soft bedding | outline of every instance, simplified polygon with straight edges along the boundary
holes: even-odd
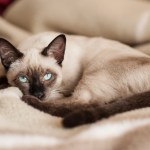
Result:
[[[22,101],[20,99],[22,95],[18,89],[14,87],[10,87],[0,91],[0,149],[16,149],[48,149],[59,150],[57,149],[66,150],[80,150],[84,149],[89,150],[113,150],[111,149],[118,150],[129,150],[133,149],[140,150],[146,150],[150,145],[149,141],[150,135],[149,136],[150,128],[150,109],[148,108],[143,109],[129,112],[122,114],[88,125],[86,125],[71,129],[66,129],[62,127],[61,122],[61,118],[51,116],[33,108]]]
[[[7,22],[15,26],[20,28],[28,33],[34,33],[41,32],[46,30],[50,30],[68,33],[73,34],[77,34],[91,36],[101,36],[109,38],[123,42],[129,44],[138,44],[149,41],[150,37],[150,32],[149,28],[150,20],[150,0],[114,0],[110,2],[110,0],[82,0],[78,1],[68,0],[42,0],[22,0],[20,1],[15,1],[3,14],[3,16]],[[19,30],[7,37],[11,40],[18,38],[16,35],[20,35],[26,34],[20,30]],[[13,30],[8,28],[6,35]],[[6,31],[5,27],[2,28]],[[21,40],[23,39],[21,35]]]
[[[24,149],[27,150],[37,149],[70,150],[84,150],[82,149],[91,150],[146,150],[150,148],[150,144],[149,140],[150,136],[150,108],[146,108],[119,114],[110,118],[88,125],[86,125],[71,129],[65,129],[61,124],[61,118],[55,117],[44,113],[29,106],[21,100],[22,93],[16,88],[10,87],[0,91],[0,149],[5,150],[5,149],[16,150]],[[79,1],[61,0],[24,0],[20,1],[16,1],[3,13],[3,17],[0,18],[0,36],[6,38],[17,45],[23,40],[35,33],[50,30],[68,33],[71,34],[77,34],[91,36],[101,36],[117,40],[136,47],[149,54],[150,28],[150,1],[142,0],[113,0],[113,2],[108,0],[83,0]],[[147,43],[146,46],[142,43]]]

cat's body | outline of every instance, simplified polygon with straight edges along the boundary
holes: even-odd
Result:
[[[65,39],[61,36],[53,40],[59,33],[44,33],[32,37],[20,44],[18,48],[24,55],[17,54],[16,59],[9,63],[9,67],[7,69],[7,63],[3,60],[3,64],[7,70],[6,75],[10,84],[14,86],[17,86],[23,91],[24,95],[32,95],[41,98],[42,102],[28,96],[23,99],[28,103],[46,112],[61,116],[65,115],[71,111],[76,111],[73,109],[87,108],[92,106],[93,108],[100,105],[101,110],[103,105],[111,105],[111,102],[118,99],[120,104],[112,108],[114,109],[122,105],[121,99],[126,101],[126,98],[142,92],[150,91],[150,57],[118,42],[113,41],[100,38],[89,38],[77,36],[67,36],[67,41],[64,59],[63,58],[65,46]],[[38,81],[38,76],[44,76],[46,72],[51,72],[55,78],[53,82],[49,84],[42,80]],[[16,77],[19,73],[29,75],[29,82],[24,85],[17,82]],[[122,112],[127,110],[134,109],[134,107],[128,109],[125,105]],[[2,55],[5,49],[1,46],[1,55]],[[64,95],[72,95],[69,97],[63,98]],[[38,95],[41,90],[43,95]],[[137,104],[135,108],[139,108]],[[58,53],[60,49],[61,54]],[[60,67],[62,61],[62,68]],[[118,113],[119,111],[111,114]],[[5,60],[2,56],[0,57]],[[34,89],[37,93],[35,94]],[[98,119],[102,117],[97,117]]]
[[[115,98],[121,97],[125,97],[137,93],[150,90],[150,75],[148,70],[150,70],[150,60],[148,56],[132,49],[124,45],[117,42],[108,40],[101,38],[95,38],[77,37],[75,36],[71,37],[67,36],[67,41],[66,46],[65,55],[62,67],[62,90],[67,91],[70,93],[73,92],[72,96],[76,99],[82,100],[85,103],[89,101],[98,100],[102,99],[102,102],[106,102],[110,101]],[[36,62],[39,65],[53,67],[51,66],[43,60],[38,59],[38,56],[35,56],[37,50],[41,51],[45,47],[59,34],[56,33],[45,33],[34,37],[28,41],[20,45],[18,49],[25,53],[30,54],[28,62],[29,64],[29,60],[32,67]],[[51,100],[50,96],[49,98],[45,100]]]

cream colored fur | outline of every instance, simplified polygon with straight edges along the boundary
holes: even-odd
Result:
[[[61,125],[61,118],[53,117],[37,110],[20,100],[22,95],[18,89],[14,87],[11,87],[0,91],[0,149],[42,149],[48,149],[59,150],[60,148],[63,150],[68,150],[72,149],[76,150],[80,150],[84,149],[91,150],[95,149],[96,150],[102,149],[103,150],[121,150],[130,150],[134,149],[141,150],[146,150],[150,147],[149,140],[150,122],[149,118],[150,110],[149,108],[142,109],[118,115],[102,121],[97,122],[93,124],[84,126],[69,130],[64,129]],[[71,52],[74,50],[76,55],[79,54],[84,46],[89,49],[80,54],[85,54],[82,60],[89,57],[91,58],[93,53],[93,49],[98,46],[101,48],[101,55],[94,54],[100,58],[98,62],[104,59],[104,63],[108,66],[110,60],[115,58],[119,59],[125,56],[134,56],[139,57],[141,56],[149,59],[149,57],[130,48],[117,42],[107,40],[101,38],[91,39],[83,37],[71,37],[67,36],[67,48],[70,40],[75,44],[75,46],[73,48],[77,47],[79,49],[72,49],[71,48],[70,54],[72,57],[71,61],[68,57],[69,65],[74,62],[72,60],[77,61],[73,56]],[[142,66],[134,69],[136,76],[131,77],[137,80],[143,78],[140,82],[144,85],[145,81],[147,86],[149,86],[148,81],[146,82],[145,78],[148,80],[148,66]],[[42,42],[36,41],[35,46],[32,40],[39,37],[39,35],[33,37],[20,45],[19,47],[22,51],[26,52],[32,48],[32,43],[35,48],[40,47],[41,43]],[[49,33],[52,37],[48,35],[46,46],[57,34]],[[90,62],[100,65],[94,60],[92,61],[90,60],[86,65],[89,66]],[[66,76],[70,74],[70,82],[73,76],[66,71]],[[24,68],[22,67],[27,65],[22,63],[22,66],[19,66],[19,69]],[[71,70],[77,73],[76,69],[71,67]],[[36,60],[34,64],[40,63],[42,62]],[[132,83],[133,89],[137,86]],[[88,55],[87,51],[90,51],[92,54]],[[78,60],[81,60],[81,55],[79,55]],[[128,68],[128,64],[126,61],[126,67]],[[86,64],[83,64],[83,68],[85,68]],[[131,82],[131,78],[126,81]],[[83,96],[87,96],[85,91]],[[109,56],[104,57],[104,54],[106,54]],[[144,73],[140,74],[140,70]],[[105,80],[103,81],[107,82],[110,80]],[[140,91],[135,92],[140,92],[143,90],[141,88]],[[77,65],[82,65],[82,61],[81,63]],[[44,62],[43,65],[47,65]],[[86,71],[85,74],[89,74]],[[126,77],[124,73],[122,74]],[[105,77],[103,75],[103,80]],[[125,84],[124,81],[121,82]],[[89,84],[91,87],[91,82]],[[81,43],[82,40],[83,46]],[[75,43],[77,42],[77,46]],[[66,49],[69,51],[70,49]],[[79,68],[78,66],[75,68]],[[34,62],[33,60],[30,61]]]
[[[56,71],[58,75],[57,79],[58,85],[62,82],[61,87],[62,90],[70,91],[74,91],[71,99],[78,100],[84,103],[93,101],[106,102],[110,101],[115,98],[126,97],[138,93],[150,90],[150,83],[149,85],[150,77],[149,73],[150,67],[150,60],[148,56],[118,42],[113,41],[101,38],[90,38],[79,36],[67,36],[67,42],[64,60],[62,70],[56,65],[56,61],[51,57],[47,58],[43,57],[39,52],[43,50],[59,33],[48,32],[46,33],[38,34],[28,39],[21,44],[17,47],[24,53],[25,53],[25,57],[19,63],[18,61],[12,64],[8,72],[8,77],[10,84],[13,77],[20,72],[25,70],[28,66],[35,67],[41,66],[44,68],[50,67]],[[44,99],[48,100],[60,98],[59,93],[55,93],[56,97],[50,95],[51,91],[47,91],[47,97]],[[142,64],[144,59],[146,59],[146,64]]]

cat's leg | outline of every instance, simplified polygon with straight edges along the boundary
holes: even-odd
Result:
[[[98,103],[92,104],[86,107],[83,107],[79,109],[77,109],[73,112],[72,112],[64,118],[63,123],[64,126],[68,128],[74,127],[76,126],[85,124],[94,122],[101,119],[110,117],[111,116],[120,113],[137,109],[148,107],[150,107],[150,91],[147,92],[141,93],[125,98],[115,100],[110,103],[103,105],[99,105]]]
[[[65,126],[63,127],[70,128],[75,127],[80,125],[92,123],[98,120],[103,118],[107,118],[109,116],[106,110],[103,108],[97,103],[98,104],[94,103],[96,104],[92,104],[85,106],[83,106],[77,109],[64,117],[62,124]]]
[[[35,108],[47,113],[57,116],[64,117],[63,124],[66,127],[74,127],[80,125],[94,122],[99,119],[108,117],[108,113],[97,103],[81,103],[80,101],[73,99],[72,98],[72,97],[65,98],[58,100],[43,102],[42,102],[38,99],[36,97],[30,96],[23,96],[23,101],[24,101]]]
[[[56,100],[42,101],[41,101],[37,98],[33,96],[30,96],[26,95],[22,97],[22,100],[26,102],[28,104],[34,107],[35,108],[50,114],[52,115],[59,116],[63,117],[67,115],[81,106],[81,104],[76,100],[72,98],[74,97],[68,97]]]

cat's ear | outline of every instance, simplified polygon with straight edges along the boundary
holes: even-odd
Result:
[[[1,61],[3,65],[5,68],[6,69],[8,69],[12,63],[23,56],[23,54],[14,47],[11,43],[6,40],[2,38],[0,38],[0,55]]]
[[[42,55],[47,56],[55,56],[53,57],[57,60],[58,64],[62,65],[61,64],[64,58],[65,49],[66,43],[66,39],[65,35],[61,34],[58,36],[45,48],[44,49],[41,53]]]

